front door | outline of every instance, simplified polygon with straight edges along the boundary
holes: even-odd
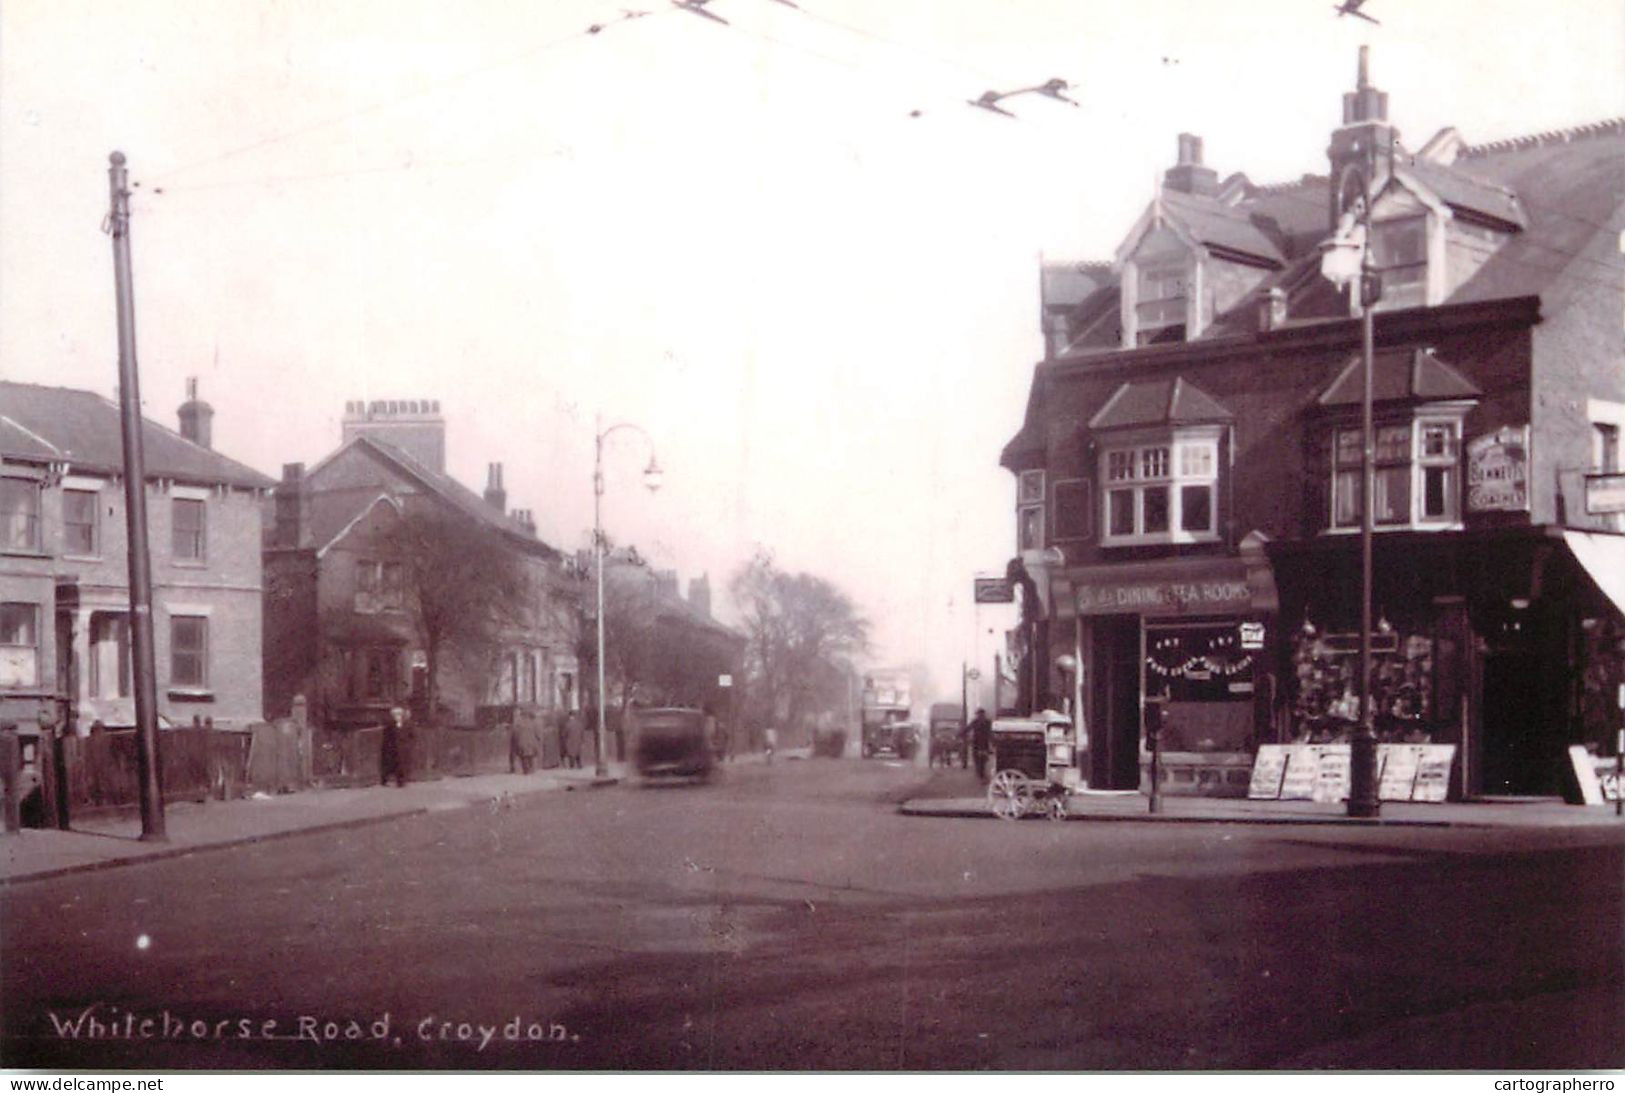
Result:
[[[1093,619],[1094,637],[1093,706],[1099,713],[1090,727],[1091,787],[1135,790],[1140,782],[1140,628],[1138,616],[1103,616]]]

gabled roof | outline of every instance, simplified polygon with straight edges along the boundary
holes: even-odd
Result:
[[[66,462],[74,469],[107,474],[121,473],[124,466],[119,406],[93,391],[0,380],[0,454],[26,460],[47,459]],[[191,441],[149,419],[143,417],[142,438],[146,476],[204,485],[224,485],[256,489],[272,488],[273,480],[245,465]]]
[[[557,558],[559,551],[523,530],[505,513],[500,513],[481,497],[448,475],[429,468],[398,447],[365,434],[353,437],[310,470],[305,478],[311,479],[342,453],[348,450],[360,450],[379,459],[418,484],[428,493],[470,518],[505,536],[510,542],[530,552]],[[327,531],[330,536],[348,522],[346,518]],[[370,509],[378,498],[369,496],[364,507]]]
[[[1478,398],[1482,393],[1480,389],[1455,369],[1437,358],[1431,349],[1377,351],[1373,358],[1373,402],[1411,401],[1416,402],[1432,402]],[[1357,353],[1316,401],[1323,407],[1359,405],[1363,399],[1362,359]]]
[[[1090,428],[1097,431],[1142,426],[1164,425],[1171,426],[1230,421],[1234,416],[1210,395],[1181,377],[1171,379],[1122,383],[1090,421]]]
[[[1279,246],[1254,223],[1245,209],[1225,204],[1214,197],[1190,194],[1175,190],[1165,190],[1161,196],[1162,209],[1169,221],[1183,227],[1188,234],[1203,246],[1280,265],[1285,259]]]
[[[1454,167],[1436,163],[1419,157],[1413,157],[1396,165],[1395,173],[1402,180],[1408,175],[1446,205],[1454,210],[1474,213],[1512,228],[1524,228],[1528,222],[1516,194],[1505,187],[1476,177]]]
[[[643,590],[648,593],[653,618],[682,626],[708,631],[742,646],[747,640],[745,636],[690,604],[682,595],[663,586],[654,573],[644,565],[612,556],[605,558],[604,579],[609,586],[629,591]]]

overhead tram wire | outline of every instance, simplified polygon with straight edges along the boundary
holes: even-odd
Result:
[[[395,97],[348,110],[290,130],[286,130],[194,160],[172,167],[143,179],[149,192],[157,192],[164,181],[190,171],[343,124],[352,120],[431,95],[490,72],[519,63],[578,40],[594,37],[613,24],[666,13],[658,10],[654,12],[624,11],[619,17],[541,42],[513,55],[432,82],[425,86]]]
[[[428,160],[297,175],[271,176],[187,185],[145,188],[139,191],[142,195],[163,196],[178,193],[184,194],[226,189],[279,189],[287,186],[373,175],[440,171],[501,162],[517,163],[540,158],[566,158],[573,152],[569,145],[559,145],[543,151],[515,155],[483,156],[460,160],[440,161]]]

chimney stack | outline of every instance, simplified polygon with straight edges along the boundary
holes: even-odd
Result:
[[[690,580],[688,590],[688,601],[691,606],[709,619],[711,615],[711,592],[707,574]]]
[[[186,382],[186,401],[178,408],[179,431],[184,438],[205,448],[212,448],[212,422],[213,410],[211,406],[198,398],[198,386],[196,377],[189,377]]]
[[[1180,133],[1178,137],[1178,158],[1175,166],[1165,171],[1163,188],[1193,195],[1216,196],[1219,190],[1218,172],[1203,165],[1203,142],[1200,137],[1187,133]]]
[[[483,495],[486,502],[500,513],[505,513],[507,496],[503,483],[503,471],[501,462],[488,463],[488,481]]]
[[[303,477],[305,465],[301,462],[283,464],[282,477],[273,490],[274,505],[273,546],[295,549],[301,545],[302,527]]]

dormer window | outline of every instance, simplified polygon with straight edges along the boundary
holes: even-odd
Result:
[[[1189,290],[1189,274],[1186,264],[1162,264],[1142,268],[1138,273],[1136,312],[1137,327],[1136,344],[1142,345],[1172,341],[1183,341],[1185,336]]]
[[[1427,303],[1428,241],[1426,215],[1418,215],[1379,221],[1372,226],[1372,258],[1382,283],[1381,305],[1390,308],[1421,306]]]

